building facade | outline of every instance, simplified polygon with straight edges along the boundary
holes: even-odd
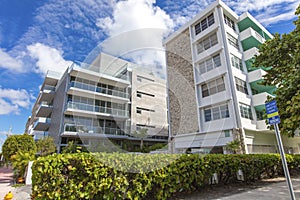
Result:
[[[164,43],[166,50],[167,72],[168,101],[170,132],[174,148],[178,153],[190,148],[192,152],[209,153],[227,153],[226,144],[234,140],[239,140],[241,144],[241,152],[246,153],[268,153],[277,152],[277,145],[274,131],[269,129],[264,118],[264,103],[269,96],[273,97],[276,87],[270,86],[264,86],[260,84],[264,75],[268,69],[264,67],[257,69],[252,67],[253,58],[258,52],[259,45],[272,38],[271,34],[253,17],[248,12],[239,16],[221,1],[217,0],[210,5],[177,31],[168,37]],[[300,137],[291,138],[283,137],[284,146],[287,152],[294,153],[300,153]]]
[[[26,132],[33,135],[37,138],[47,135],[54,138],[59,151],[71,141],[76,142],[85,146],[92,151],[107,151],[120,150],[126,145],[134,145],[139,146],[140,140],[143,139],[145,145],[149,145],[157,143],[166,143],[168,138],[168,131],[166,103],[166,95],[165,80],[156,77],[146,70],[139,67],[127,61],[102,53],[90,64],[74,63],[62,74],[58,74],[49,72],[46,76],[38,97],[32,111],[32,115],[28,120],[26,127]],[[139,137],[139,129],[147,129],[147,135]]]

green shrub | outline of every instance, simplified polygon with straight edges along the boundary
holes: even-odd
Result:
[[[8,162],[12,161],[11,158],[13,156],[17,154],[17,152],[28,153],[32,155],[35,155],[36,151],[36,145],[34,141],[33,137],[27,134],[22,134],[24,135],[13,135],[8,137],[5,141],[2,147],[2,152],[6,162]]]
[[[176,192],[189,191],[193,191],[209,184],[210,179],[215,172],[218,175],[219,183],[229,183],[237,181],[237,172],[240,168],[244,174],[245,182],[254,181],[261,178],[270,177],[283,173],[281,165],[280,156],[276,154],[262,155],[205,155],[207,156],[195,155],[147,154],[138,155],[134,154],[112,153],[77,153],[73,154],[55,154],[45,157],[39,157],[33,166],[33,182],[32,193],[35,199],[144,199],[166,199],[172,196]],[[299,170],[300,166],[300,155],[288,155],[287,158],[290,169]]]

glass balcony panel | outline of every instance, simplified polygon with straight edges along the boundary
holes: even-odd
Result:
[[[68,102],[67,104],[67,108],[71,109],[80,110],[95,112],[103,113],[107,114],[111,114],[117,116],[127,117],[128,115],[128,111],[122,110],[123,109],[111,108],[107,107],[97,106],[86,104],[74,102]]]
[[[128,98],[128,94],[127,93],[116,90],[109,89],[101,87],[95,87],[97,86],[87,84],[74,81],[73,80],[70,84],[70,87],[75,87],[81,89],[104,94],[115,96],[124,98]]]
[[[93,126],[89,126],[73,124],[65,124],[64,131],[67,132],[78,132],[78,133],[101,134],[119,135],[125,135],[127,129],[121,130],[123,129],[118,128],[102,127]]]

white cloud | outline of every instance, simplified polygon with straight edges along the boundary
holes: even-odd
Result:
[[[174,24],[170,17],[167,13],[157,6],[154,6],[156,0],[128,0],[126,1],[119,1],[114,5],[113,18],[99,18],[97,21],[97,26],[101,28],[108,36],[108,39],[99,45],[102,47],[102,51],[115,55],[130,59],[138,64],[145,65],[156,65],[165,66],[165,60],[162,42],[164,36],[172,30]]]
[[[244,0],[240,1],[225,1],[235,12],[240,13],[246,12],[246,11],[255,13],[254,17],[261,23],[265,26],[269,26],[269,25],[277,23],[281,21],[287,21],[292,19],[296,17],[294,13],[296,9],[299,4],[299,0],[263,0],[265,1],[257,0]]]
[[[30,101],[32,97],[26,90],[22,89],[17,90],[11,89],[2,89],[0,86],[0,115],[10,114],[11,113],[16,114],[20,114],[20,108],[26,108],[26,109],[30,108],[31,103]]]
[[[60,72],[64,72],[72,63],[73,62],[64,60],[63,55],[62,57],[63,52],[51,47],[45,45],[40,43],[35,43],[35,44],[27,46],[27,49],[31,57],[37,60],[36,65],[37,66],[35,70],[37,73],[46,74],[48,70],[50,70]]]
[[[9,70],[13,72],[21,72],[23,71],[22,66],[23,64],[21,60],[17,58],[15,58],[11,56],[6,52],[2,49],[0,47],[0,68],[8,69]]]

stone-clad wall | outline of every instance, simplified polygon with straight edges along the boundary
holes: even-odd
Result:
[[[194,84],[194,78],[192,62],[192,57],[189,34],[189,30],[187,29],[179,35],[167,43],[166,44],[167,69],[168,83],[168,87],[170,123],[171,132],[172,136],[179,134],[198,132],[199,131],[198,124],[197,107]]]

